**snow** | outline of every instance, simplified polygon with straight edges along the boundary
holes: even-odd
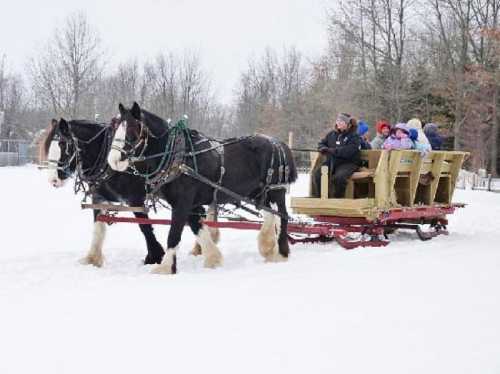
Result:
[[[71,184],[57,190],[50,187],[44,174],[33,167],[0,168],[2,218],[0,264],[0,373],[131,373],[154,372],[191,373],[205,372],[230,373],[500,373],[500,252],[497,244],[500,240],[500,194],[458,189],[454,200],[470,204],[450,218],[450,236],[441,236],[427,242],[418,241],[414,234],[401,232],[386,248],[368,248],[346,251],[333,244],[292,246],[292,256],[287,263],[266,264],[257,252],[256,231],[223,230],[220,247],[224,257],[224,267],[214,270],[203,268],[203,259],[187,255],[195,239],[186,229],[179,251],[178,276],[150,275],[151,266],[140,265],[146,251],[142,236],[135,226],[126,224],[110,226],[105,244],[105,266],[100,269],[77,263],[89,248],[92,229],[91,212],[79,210],[80,196],[73,196]],[[302,175],[299,183],[292,188],[292,194],[299,195],[306,190],[306,178]],[[158,226],[155,230],[162,243],[166,241],[167,228]]]

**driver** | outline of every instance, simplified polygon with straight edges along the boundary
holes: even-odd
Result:
[[[347,113],[339,113],[336,118],[333,124],[333,129],[318,143],[318,151],[327,157],[326,161],[322,164],[329,167],[329,172],[331,183],[334,189],[333,198],[344,198],[347,183],[347,179],[358,169],[360,162],[360,138],[357,132],[357,121]],[[313,177],[313,195],[320,196],[321,176],[321,168],[317,168]]]

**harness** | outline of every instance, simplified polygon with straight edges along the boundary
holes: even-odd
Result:
[[[185,120],[179,120],[175,126],[167,128],[161,136],[155,136],[148,130],[144,131],[145,125],[140,121],[141,129],[139,138],[135,144],[129,143],[124,139],[116,146],[111,147],[126,155],[130,163],[129,168],[132,170],[127,172],[145,179],[146,199],[154,209],[159,199],[159,192],[162,186],[172,182],[183,174],[187,175],[209,186],[214,188],[212,202],[217,218],[218,200],[218,194],[221,192],[240,201],[251,202],[261,209],[276,213],[275,211],[265,206],[268,192],[279,189],[285,189],[288,182],[290,169],[289,164],[283,144],[277,139],[262,135],[258,135],[266,138],[272,146],[271,159],[266,173],[265,180],[261,185],[255,199],[246,198],[233,192],[222,186],[224,176],[226,172],[224,147],[230,144],[237,143],[247,139],[255,137],[255,135],[228,139],[224,141],[204,136],[200,134],[201,138],[193,143],[192,131],[187,128]],[[219,170],[218,177],[216,182],[198,173],[197,156],[210,151],[215,151],[219,160]],[[149,136],[159,139],[168,135],[164,151],[151,155],[144,155]],[[137,169],[135,163],[159,158],[160,160],[154,170],[142,172]],[[194,147],[207,143],[209,147],[198,150]],[[131,149],[125,151],[120,145],[129,144]],[[188,166],[187,162],[188,158],[192,158],[193,167]],[[137,151],[142,146],[139,156],[135,156],[131,154]]]
[[[271,157],[269,166],[267,170],[266,182],[262,186],[262,190],[257,196],[259,199],[259,206],[263,206],[270,190],[285,189],[289,179],[289,166],[285,151],[280,141],[275,138],[264,135],[260,135],[267,138],[272,147]],[[273,179],[276,169],[275,164],[277,158],[277,173],[276,182],[273,184]]]
[[[77,162],[75,186],[75,192],[78,192],[82,188],[86,195],[96,192],[98,186],[115,174],[115,171],[111,169],[107,163],[107,156],[110,150],[115,130],[113,126],[104,125],[102,129],[97,132],[93,137],[87,140],[82,140],[72,135],[75,146],[77,157]],[[80,156],[81,148],[81,144],[89,145],[101,136],[103,133],[104,135],[103,143],[94,163],[87,168],[83,169],[83,161]],[[88,192],[85,188],[84,183],[88,184]]]

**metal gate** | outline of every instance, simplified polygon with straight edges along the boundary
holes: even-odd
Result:
[[[0,139],[0,166],[16,166],[23,165],[27,163],[32,162],[36,160],[36,152],[29,141],[16,139]]]

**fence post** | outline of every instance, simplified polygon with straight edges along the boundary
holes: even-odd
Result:
[[[289,131],[288,138],[288,145],[290,149],[290,152],[293,147],[293,131]],[[289,194],[290,192],[290,185],[288,184],[287,186],[286,193]]]
[[[487,190],[490,191],[491,191],[492,178],[492,174],[488,174],[488,179]]]

